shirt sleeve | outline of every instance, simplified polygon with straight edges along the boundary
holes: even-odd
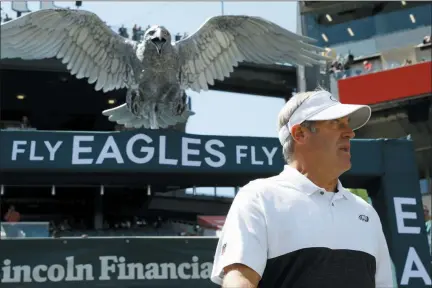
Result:
[[[393,267],[386,239],[384,234],[382,228],[381,222],[379,222],[378,232],[379,249],[376,264],[377,262],[377,267],[375,279],[376,284],[376,288],[392,288],[398,286],[395,286],[392,268]],[[379,221],[379,217],[377,217]]]
[[[262,276],[266,265],[267,257],[267,233],[265,217],[263,211],[259,194],[248,187],[249,184],[239,191],[234,199],[228,214],[218,242],[215,254],[211,279],[215,283],[221,285],[223,278],[223,269],[229,265],[239,263],[247,266]]]

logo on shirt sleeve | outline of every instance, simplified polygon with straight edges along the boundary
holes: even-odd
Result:
[[[226,248],[227,244],[225,243],[224,243],[221,249],[221,255],[224,255]]]
[[[365,215],[359,215],[358,219],[362,221],[367,222],[369,221],[369,217]]]

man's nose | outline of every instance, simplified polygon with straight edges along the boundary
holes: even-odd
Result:
[[[353,139],[355,137],[355,133],[353,129],[349,126],[347,125],[344,129],[345,131],[343,133],[343,138],[348,139]]]

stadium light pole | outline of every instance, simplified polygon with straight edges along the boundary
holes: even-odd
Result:
[[[223,17],[224,13],[224,0],[221,0],[221,14]]]

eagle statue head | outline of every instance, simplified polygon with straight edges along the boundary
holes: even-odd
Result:
[[[168,42],[168,46],[171,42],[171,35],[169,31],[163,26],[158,25],[154,25],[147,29],[144,35],[144,40],[146,43],[150,43],[156,50],[158,54],[162,54],[163,48]]]

